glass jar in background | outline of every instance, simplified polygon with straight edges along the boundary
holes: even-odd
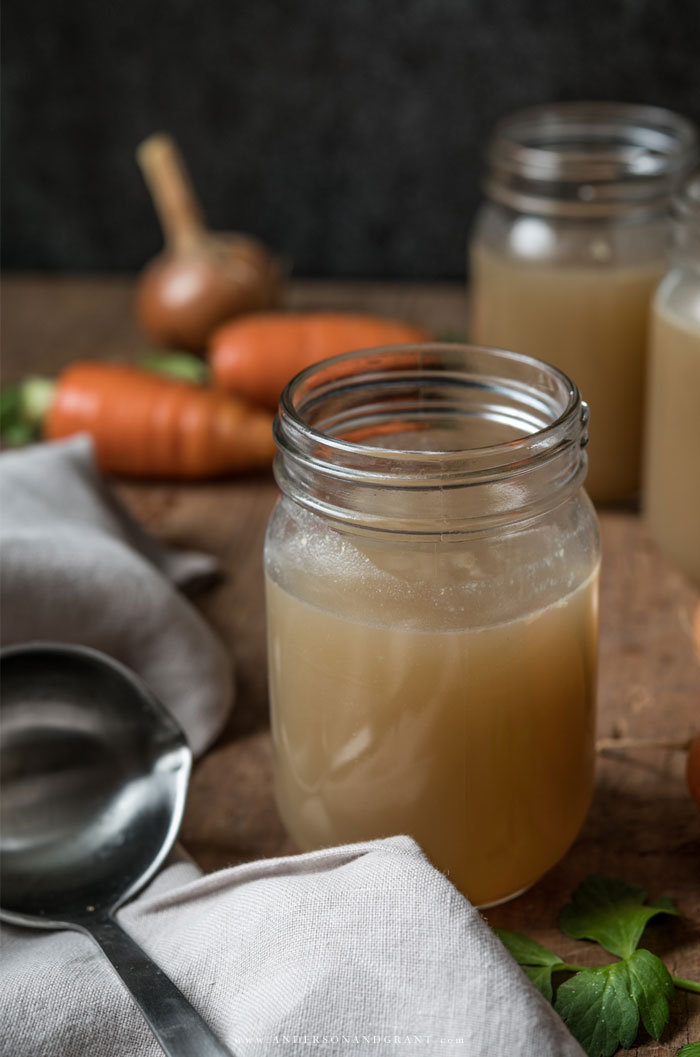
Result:
[[[660,284],[653,300],[649,355],[649,376],[645,446],[644,508],[649,531],[667,557],[674,562],[688,575],[700,583],[700,170],[696,170],[674,199],[672,206],[673,249],[670,269]]]
[[[650,298],[667,265],[668,204],[670,193],[690,167],[698,149],[697,129],[688,121],[669,111],[653,107],[611,103],[564,103],[536,107],[511,115],[496,126],[486,153],[485,203],[479,211],[470,248],[473,340],[538,356],[558,366],[577,381],[591,408],[593,426],[587,491],[598,502],[623,499],[637,492],[640,474],[647,329]]]
[[[265,559],[271,711],[277,803],[292,838],[302,850],[401,833],[411,834],[440,869],[477,905],[507,900],[533,883],[563,855],[577,835],[589,805],[593,785],[599,554],[597,518],[584,489],[587,409],[575,385],[560,371],[530,357],[491,349],[435,344],[362,351],[322,362],[297,376],[283,394],[276,426],[276,477],[283,493],[267,528]]]

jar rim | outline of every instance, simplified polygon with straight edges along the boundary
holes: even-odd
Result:
[[[666,108],[632,103],[583,101],[544,104],[516,111],[496,122],[486,150],[487,174],[484,187],[491,198],[522,211],[588,216],[635,210],[664,210],[670,193],[698,155],[699,129],[688,119]]]
[[[476,344],[438,341],[354,350],[323,360],[304,369],[289,381],[281,396],[276,428],[278,440],[284,440],[283,414],[293,428],[301,430],[316,441],[328,446],[329,450],[372,458],[377,456],[409,461],[417,454],[429,461],[440,462],[443,470],[445,459],[457,461],[465,457],[488,458],[503,456],[504,465],[512,462],[537,440],[546,441],[577,415],[582,403],[578,387],[563,371],[554,365],[524,353]],[[461,351],[497,359],[501,362],[547,372],[567,394],[566,404],[554,419],[539,429],[516,438],[486,445],[431,450],[370,445],[333,436],[310,425],[299,411],[298,402],[307,393],[311,395],[313,378],[328,378],[336,366],[339,372],[336,381],[347,382],[358,377],[356,366],[361,356],[364,369],[378,368],[382,359],[387,359],[387,367],[391,368],[390,358],[396,355],[401,359],[410,355],[447,354],[452,358]],[[428,366],[435,368],[438,364],[433,362],[403,369],[420,373]],[[446,374],[460,373],[454,366]]]
[[[416,531],[435,531],[435,493],[440,492],[439,516],[455,526],[482,520],[516,520],[560,502],[579,487],[585,475],[588,410],[573,380],[553,365],[524,354],[485,346],[437,342],[357,350],[313,364],[292,379],[282,394],[273,432],[279,449],[274,471],[282,491],[310,508],[342,520],[404,524]],[[366,499],[362,510],[355,509],[360,491]],[[479,436],[479,443],[464,444],[464,436]]]

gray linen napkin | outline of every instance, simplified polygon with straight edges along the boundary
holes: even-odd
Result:
[[[408,1053],[445,1057],[583,1057],[583,1052],[548,1004],[525,977],[477,912],[427,860],[409,837],[392,838],[248,864],[199,878],[193,865],[179,863],[166,868],[142,896],[118,914],[120,922],[171,977],[237,1057],[352,1054],[361,1057]],[[86,936],[70,932],[34,933],[7,926],[3,928],[3,1057],[156,1057],[161,1052],[112,970]]]
[[[140,528],[112,494],[95,467],[89,438],[79,437],[62,443],[41,445],[0,455],[0,543],[2,556],[1,635],[3,646],[37,639],[89,645],[120,660],[138,673],[180,723],[194,752],[199,754],[221,730],[232,700],[231,666],[225,651],[182,592],[199,586],[216,573],[216,563],[207,555],[164,548]]]

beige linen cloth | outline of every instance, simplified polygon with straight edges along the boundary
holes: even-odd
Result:
[[[417,1054],[430,1057],[582,1057],[582,1050],[497,940],[479,914],[427,860],[411,838],[398,837],[243,865],[202,877],[194,864],[180,860],[167,865],[144,893],[117,914],[124,927],[165,970],[236,1056]],[[155,547],[115,503],[93,468],[89,447],[83,441],[0,458],[9,640],[54,637],[104,648],[140,671],[174,713],[199,749],[211,740],[225,713],[228,670],[210,633],[171,585],[186,567],[191,575],[212,571],[196,555],[174,556]],[[44,932],[3,926],[0,965],[0,1054],[4,1057],[156,1057],[161,1050],[112,969],[88,937],[68,931]]]

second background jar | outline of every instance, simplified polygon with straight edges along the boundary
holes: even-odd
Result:
[[[476,342],[511,349],[547,360],[574,377],[590,406],[593,424],[587,491],[595,501],[606,502],[631,497],[639,488],[648,318],[651,296],[666,268],[668,227],[667,208],[670,194],[697,155],[697,129],[684,118],[660,108],[610,103],[570,103],[528,108],[497,124],[487,151],[486,200],[478,214],[470,249],[472,296],[472,337]]]

